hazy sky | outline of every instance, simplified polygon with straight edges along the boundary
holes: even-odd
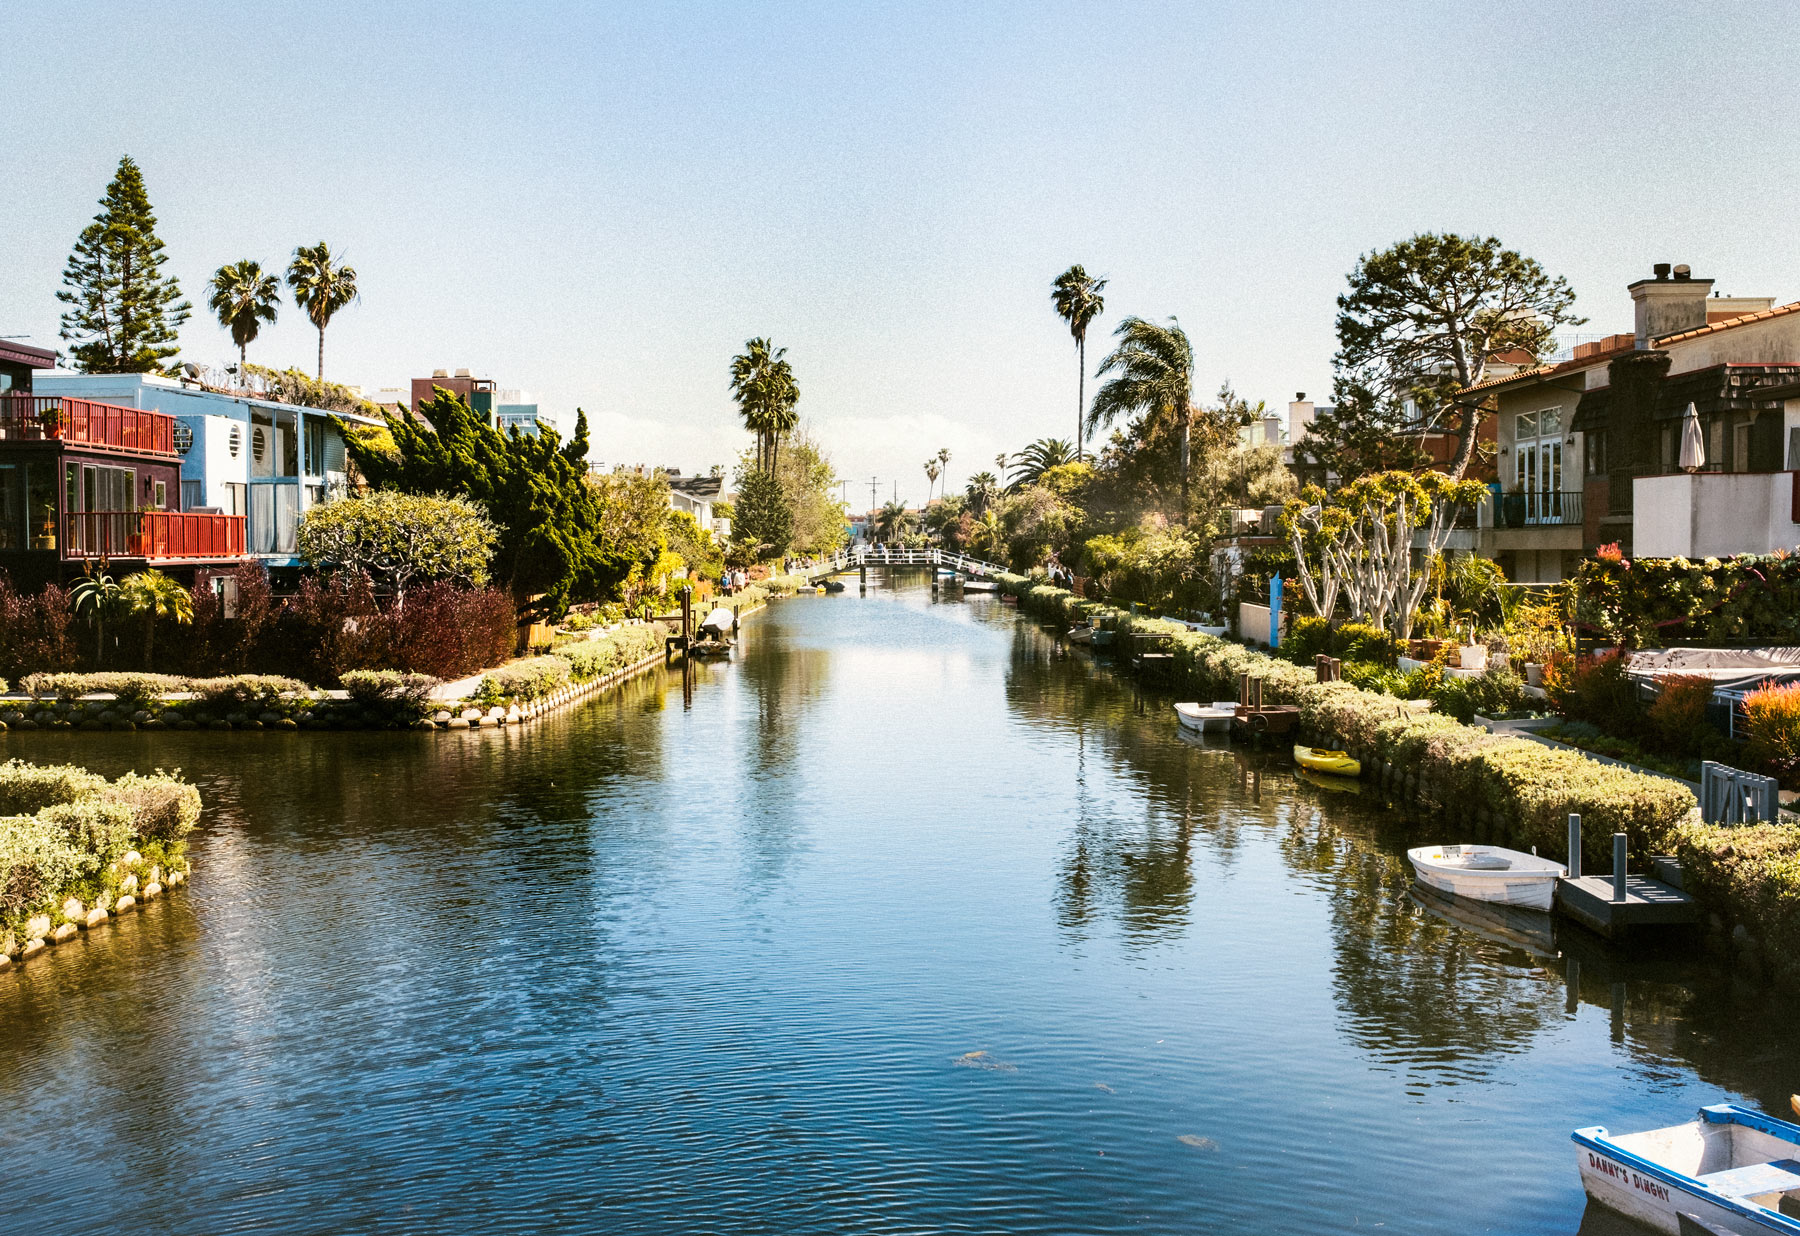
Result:
[[[1357,255],[1424,229],[1493,233],[1572,280],[1593,332],[1630,328],[1624,285],[1658,261],[1687,262],[1727,293],[1800,299],[1800,258],[1792,238],[1800,134],[1783,102],[1795,96],[1800,11],[1786,4],[915,4],[295,3],[7,0],[6,130],[0,161],[0,332],[56,347],[60,268],[123,152],[142,163],[175,273],[198,306],[210,271],[244,256],[283,266],[294,245],[327,239],[359,268],[364,300],[340,315],[326,337],[326,376],[374,388],[459,365],[533,392],[555,412],[589,411],[596,459],[704,469],[745,445],[725,386],[728,358],[756,333],[788,346],[803,393],[800,410],[847,478],[921,499],[925,456],[948,445],[952,484],[1032,438],[1073,433],[1076,367],[1071,340],[1047,300],[1051,278],[1073,261],[1111,278],[1089,365],[1122,315],[1177,316],[1195,340],[1202,391],[1228,379],[1253,401],[1329,391],[1333,300]],[[263,364],[313,366],[312,328],[291,305],[250,351]],[[200,309],[182,333],[185,358],[223,363],[230,338]]]

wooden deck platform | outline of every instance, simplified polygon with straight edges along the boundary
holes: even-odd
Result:
[[[1613,901],[1614,883],[1610,875],[1560,879],[1557,883],[1555,901],[1559,911],[1603,936],[1614,939],[1641,928],[1691,925],[1698,921],[1698,908],[1690,896],[1678,889],[1646,876],[1628,875],[1626,881],[1626,901]]]

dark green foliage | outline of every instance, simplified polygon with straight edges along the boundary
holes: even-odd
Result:
[[[1471,678],[1444,676],[1432,696],[1435,708],[1467,724],[1477,714],[1490,717],[1519,710],[1524,704],[1523,683],[1510,669],[1493,666],[1478,676]]]
[[[787,551],[793,536],[793,510],[776,476],[760,470],[751,470],[744,476],[734,510],[733,536],[735,541],[748,550],[750,559],[761,560],[778,557]]]
[[[587,476],[587,421],[578,410],[576,430],[566,446],[548,426],[535,436],[502,432],[492,427],[460,396],[441,390],[417,410],[432,425],[423,430],[404,414],[385,418],[395,446],[394,456],[352,438],[346,443],[350,456],[372,486],[417,494],[448,494],[468,497],[481,505],[501,531],[492,569],[496,578],[506,582],[522,615],[559,618],[572,603],[606,600],[631,569],[626,552],[601,549],[601,512],[596,493]]]
[[[1749,555],[1693,561],[1681,558],[1625,560],[1604,551],[1583,561],[1572,586],[1577,626],[1598,640],[1648,648],[1671,643],[1717,643],[1750,639],[1784,643],[1800,643],[1800,554]]]
[[[1415,470],[1429,460],[1419,446],[1417,431],[1409,432],[1402,406],[1396,399],[1379,397],[1363,385],[1339,375],[1331,407],[1318,409],[1312,424],[1295,449],[1297,469],[1321,485],[1328,475],[1340,484],[1347,484],[1363,476],[1390,470]]]
[[[68,353],[79,369],[94,373],[160,372],[178,352],[177,330],[192,312],[174,277],[160,274],[166,260],[140,169],[130,157],[124,157],[101,202],[101,211],[80,235],[65,268],[59,300],[70,307],[62,316],[61,336],[73,344]]]

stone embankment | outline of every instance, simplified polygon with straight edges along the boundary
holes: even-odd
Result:
[[[166,868],[148,861],[134,849],[110,865],[110,874],[116,878],[116,891],[102,891],[86,903],[71,895],[54,910],[27,917],[21,930],[0,935],[0,970],[28,961],[54,947],[66,944],[118,917],[138,911],[188,882],[188,866]]]

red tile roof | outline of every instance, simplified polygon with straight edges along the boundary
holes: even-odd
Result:
[[[1786,315],[1800,311],[1800,301],[1716,322],[1710,322],[1705,326],[1679,333],[1658,338],[1653,342],[1658,346],[1719,332],[1737,327]]]

